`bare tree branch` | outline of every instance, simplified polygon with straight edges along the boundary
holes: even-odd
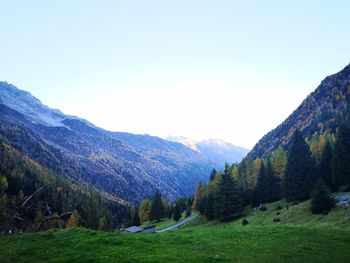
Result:
[[[65,213],[64,213],[59,216],[52,216],[46,217],[43,219],[42,220],[37,226],[35,230],[35,232],[38,232],[41,228],[44,223],[50,220],[64,220],[64,218],[66,218],[72,214],[72,212],[67,212]]]
[[[38,189],[31,195],[27,198],[26,198],[20,207],[21,208],[23,208],[30,200],[31,199],[36,195],[42,190],[46,187],[50,185],[52,184],[48,184],[50,183],[44,185]]]

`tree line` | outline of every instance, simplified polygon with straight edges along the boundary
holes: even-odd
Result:
[[[174,203],[168,203],[163,197],[158,189],[151,200],[147,198],[143,200],[138,208],[130,207],[128,220],[127,221],[126,226],[138,226],[143,223],[147,221],[153,221],[158,222],[163,219],[169,219],[173,218],[176,222],[183,216],[190,216],[192,210],[193,198],[189,197],[188,198],[178,197]]]
[[[336,134],[331,134],[327,131],[321,135],[315,133],[309,141],[303,137],[300,131],[296,130],[292,137],[287,152],[280,146],[275,152],[263,158],[252,159],[248,156],[239,164],[226,164],[223,171],[212,170],[208,182],[199,181],[194,196],[193,208],[206,216],[209,220],[216,219],[228,220],[240,214],[244,206],[249,204],[255,207],[265,203],[279,200],[283,198],[290,202],[298,202],[306,200],[312,197],[312,212],[320,213],[331,208],[335,204],[329,192],[350,190],[350,124],[344,123],[338,127]]]

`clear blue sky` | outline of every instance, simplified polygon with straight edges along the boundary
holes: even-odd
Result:
[[[325,76],[339,71],[350,62],[350,1],[102,1],[0,1],[0,80],[7,81],[21,88],[29,91],[47,105],[57,108],[68,114],[78,115],[106,129],[163,136],[170,135],[180,135],[203,139],[209,137],[221,138],[242,146],[250,147],[267,132],[283,121],[320,82]]]

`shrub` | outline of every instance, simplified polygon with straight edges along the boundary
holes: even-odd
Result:
[[[284,208],[280,205],[278,205],[276,209],[278,212],[278,210],[282,210]]]
[[[273,222],[281,222],[281,219],[279,218],[275,218],[274,217]]]
[[[245,226],[243,225],[248,225],[249,223],[247,219],[245,217],[242,221],[242,225]]]

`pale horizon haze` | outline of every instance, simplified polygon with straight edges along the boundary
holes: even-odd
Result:
[[[288,117],[325,77],[341,70],[350,63],[350,2],[346,1],[117,1],[0,1],[1,14],[0,19],[0,81],[6,81],[31,93],[49,107],[57,108],[66,114],[79,116],[105,129],[165,137],[169,135],[190,137],[199,140],[217,138],[251,149],[258,140]]]

